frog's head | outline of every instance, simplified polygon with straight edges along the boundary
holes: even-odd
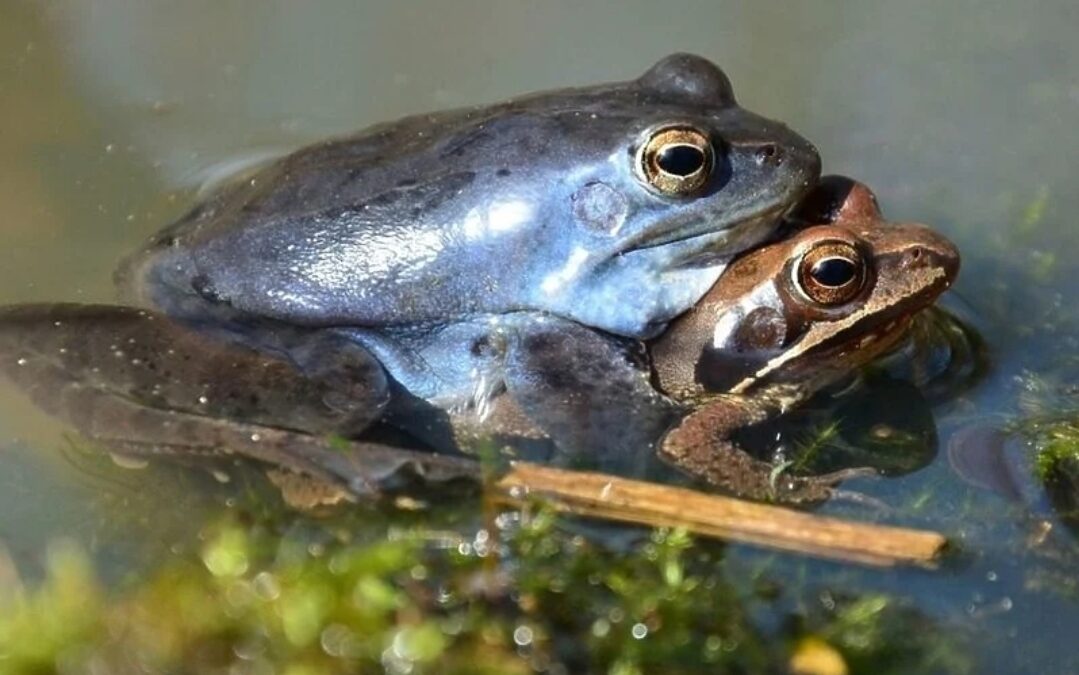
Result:
[[[610,159],[623,170],[620,181],[638,208],[621,244],[626,252],[677,244],[724,230],[727,241],[764,220],[773,223],[818,182],[821,161],[814,146],[781,123],[768,120],[737,106],[729,79],[719,67],[700,57],[677,53],[660,61],[631,85],[635,99],[628,112],[637,114],[619,142],[624,157]],[[700,260],[717,241],[698,241],[679,251],[688,260]]]
[[[714,283],[725,263],[734,255],[770,237],[782,216],[816,184],[821,169],[818,153],[810,143],[784,125],[748,111],[737,104],[728,78],[719,67],[700,57],[680,53],[661,60],[638,79],[588,91],[571,103],[565,95],[556,100],[559,110],[531,111],[539,117],[558,117],[558,133],[545,133],[545,151],[560,174],[546,182],[549,218],[560,220],[540,245],[551,247],[549,266],[535,284],[535,304],[593,326],[641,337],[662,329],[662,324],[691,306]]]
[[[789,237],[741,256],[727,268],[717,284],[691,312],[677,320],[652,349],[662,386],[686,397],[704,391],[748,394],[765,386],[776,395],[797,399],[843,377],[894,346],[916,313],[931,304],[956,279],[960,256],[952,243],[923,225],[883,222],[872,194],[865,186],[846,179],[826,179],[799,214],[827,224],[807,225],[796,223]]]

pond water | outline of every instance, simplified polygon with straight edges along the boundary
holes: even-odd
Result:
[[[941,570],[861,570],[706,543],[693,544],[695,575],[721,574],[729,589],[759,588],[766,580],[776,601],[752,605],[740,619],[785,650],[800,633],[789,622],[831,610],[838,596],[896,602],[939,635],[956,637],[946,657],[918,661],[920,669],[947,672],[1079,672],[1079,654],[1071,642],[1079,627],[1077,494],[1045,489],[1035,470],[1035,452],[1055,442],[1065,453],[1079,447],[1079,366],[1079,233],[1068,215],[1079,208],[1075,179],[1079,142],[1079,6],[1069,0],[834,3],[736,2],[455,3],[249,2],[175,4],[61,1],[47,3],[9,2],[0,7],[0,304],[34,301],[110,301],[116,260],[190,205],[198,186],[257,158],[403,114],[495,100],[544,88],[634,77],[667,52],[696,51],[725,67],[741,104],[787,123],[819,146],[826,172],[853,175],[873,187],[890,219],[924,221],[954,239],[963,254],[963,272],[944,304],[982,335],[989,368],[970,388],[932,399],[938,445],[916,470],[857,486],[895,509],[883,515],[833,503],[821,510],[936,529],[948,535],[960,550]],[[135,473],[99,460],[13,391],[0,389],[0,544],[28,588],[38,584],[55,541],[75,542],[107,585],[121,595],[205,544],[207,527],[262,492],[257,477],[237,472],[226,483],[198,472],[156,465]],[[478,499],[445,506],[433,499],[426,518],[368,506],[331,526],[290,517],[285,531],[349,527],[351,542],[378,542],[390,529],[428,525],[471,536],[484,520]],[[640,531],[606,531],[599,539],[613,569],[635,554]],[[562,644],[540,665],[557,672],[557,655],[602,671],[619,658],[593,653],[590,660]],[[624,622],[636,642],[662,639],[644,619]],[[882,405],[845,414],[869,426],[890,400]],[[573,638],[558,635],[556,621],[547,626],[549,645]],[[985,429],[1016,428],[1006,443]],[[591,646],[606,635],[592,623]],[[260,509],[248,506],[243,517],[258,520]]]

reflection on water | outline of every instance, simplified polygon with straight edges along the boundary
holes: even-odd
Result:
[[[974,423],[1027,414],[1031,383],[1074,368],[1079,341],[1075,304],[1077,232],[1070,220],[1079,200],[1073,186],[1079,116],[1079,46],[1073,41],[1079,6],[1067,0],[1023,4],[1004,2],[832,3],[826,7],[774,2],[591,3],[587,8],[469,1],[424,8],[392,4],[252,2],[173,4],[72,1],[0,4],[0,194],[0,302],[111,299],[111,270],[121,255],[182,210],[214,169],[406,113],[491,100],[538,88],[634,76],[664,53],[689,49],[714,59],[728,70],[741,103],[784,120],[818,144],[828,172],[854,175],[875,188],[889,218],[929,222],[960,244],[965,265],[954,295],[984,339],[992,367],[976,386],[935,406],[941,446],[954,449],[959,476],[941,451],[923,469],[864,488],[917,523],[943,529],[960,539],[966,564],[937,574],[852,575],[843,582],[850,592],[889,591],[914,599],[920,612],[1007,637],[985,643],[979,672],[1020,670],[1014,646],[1052,670],[1067,670],[1070,656],[1059,652],[1079,623],[1079,606],[1053,593],[1037,554],[1024,549],[1033,533],[1057,521],[1021,443],[1012,443],[1008,471],[1025,471],[1024,500],[1014,503],[992,491],[999,477],[967,443]],[[114,580],[179,548],[235,487],[205,475],[153,467],[137,472],[85,460],[46,419],[8,391],[0,392],[0,541],[32,578],[48,541],[64,536],[79,539]],[[755,553],[733,550],[727,564],[754,561]],[[1057,547],[1074,545],[1059,528],[1049,535]],[[828,568],[810,565],[807,572],[828,580]]]

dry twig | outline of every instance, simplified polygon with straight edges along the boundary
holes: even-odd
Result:
[[[570,471],[519,462],[495,483],[503,500],[517,504],[531,496],[547,497],[557,510],[593,517],[651,526],[683,527],[697,534],[825,558],[877,566],[911,565],[934,566],[947,541],[940,533],[849,521],[675,487],[626,479],[604,474]]]

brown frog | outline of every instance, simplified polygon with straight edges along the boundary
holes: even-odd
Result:
[[[954,281],[959,269],[959,253],[947,239],[921,225],[884,222],[873,194],[864,185],[833,177],[824,181],[802,217],[831,222],[803,228],[780,241],[741,256],[704,298],[650,346],[657,387],[692,410],[665,436],[659,452],[669,461],[712,483],[751,497],[808,500],[824,499],[838,481],[866,470],[854,469],[823,476],[773,478],[773,467],[739,450],[730,438],[733,432],[778,416],[888,351],[902,338],[914,314],[929,306]]]

